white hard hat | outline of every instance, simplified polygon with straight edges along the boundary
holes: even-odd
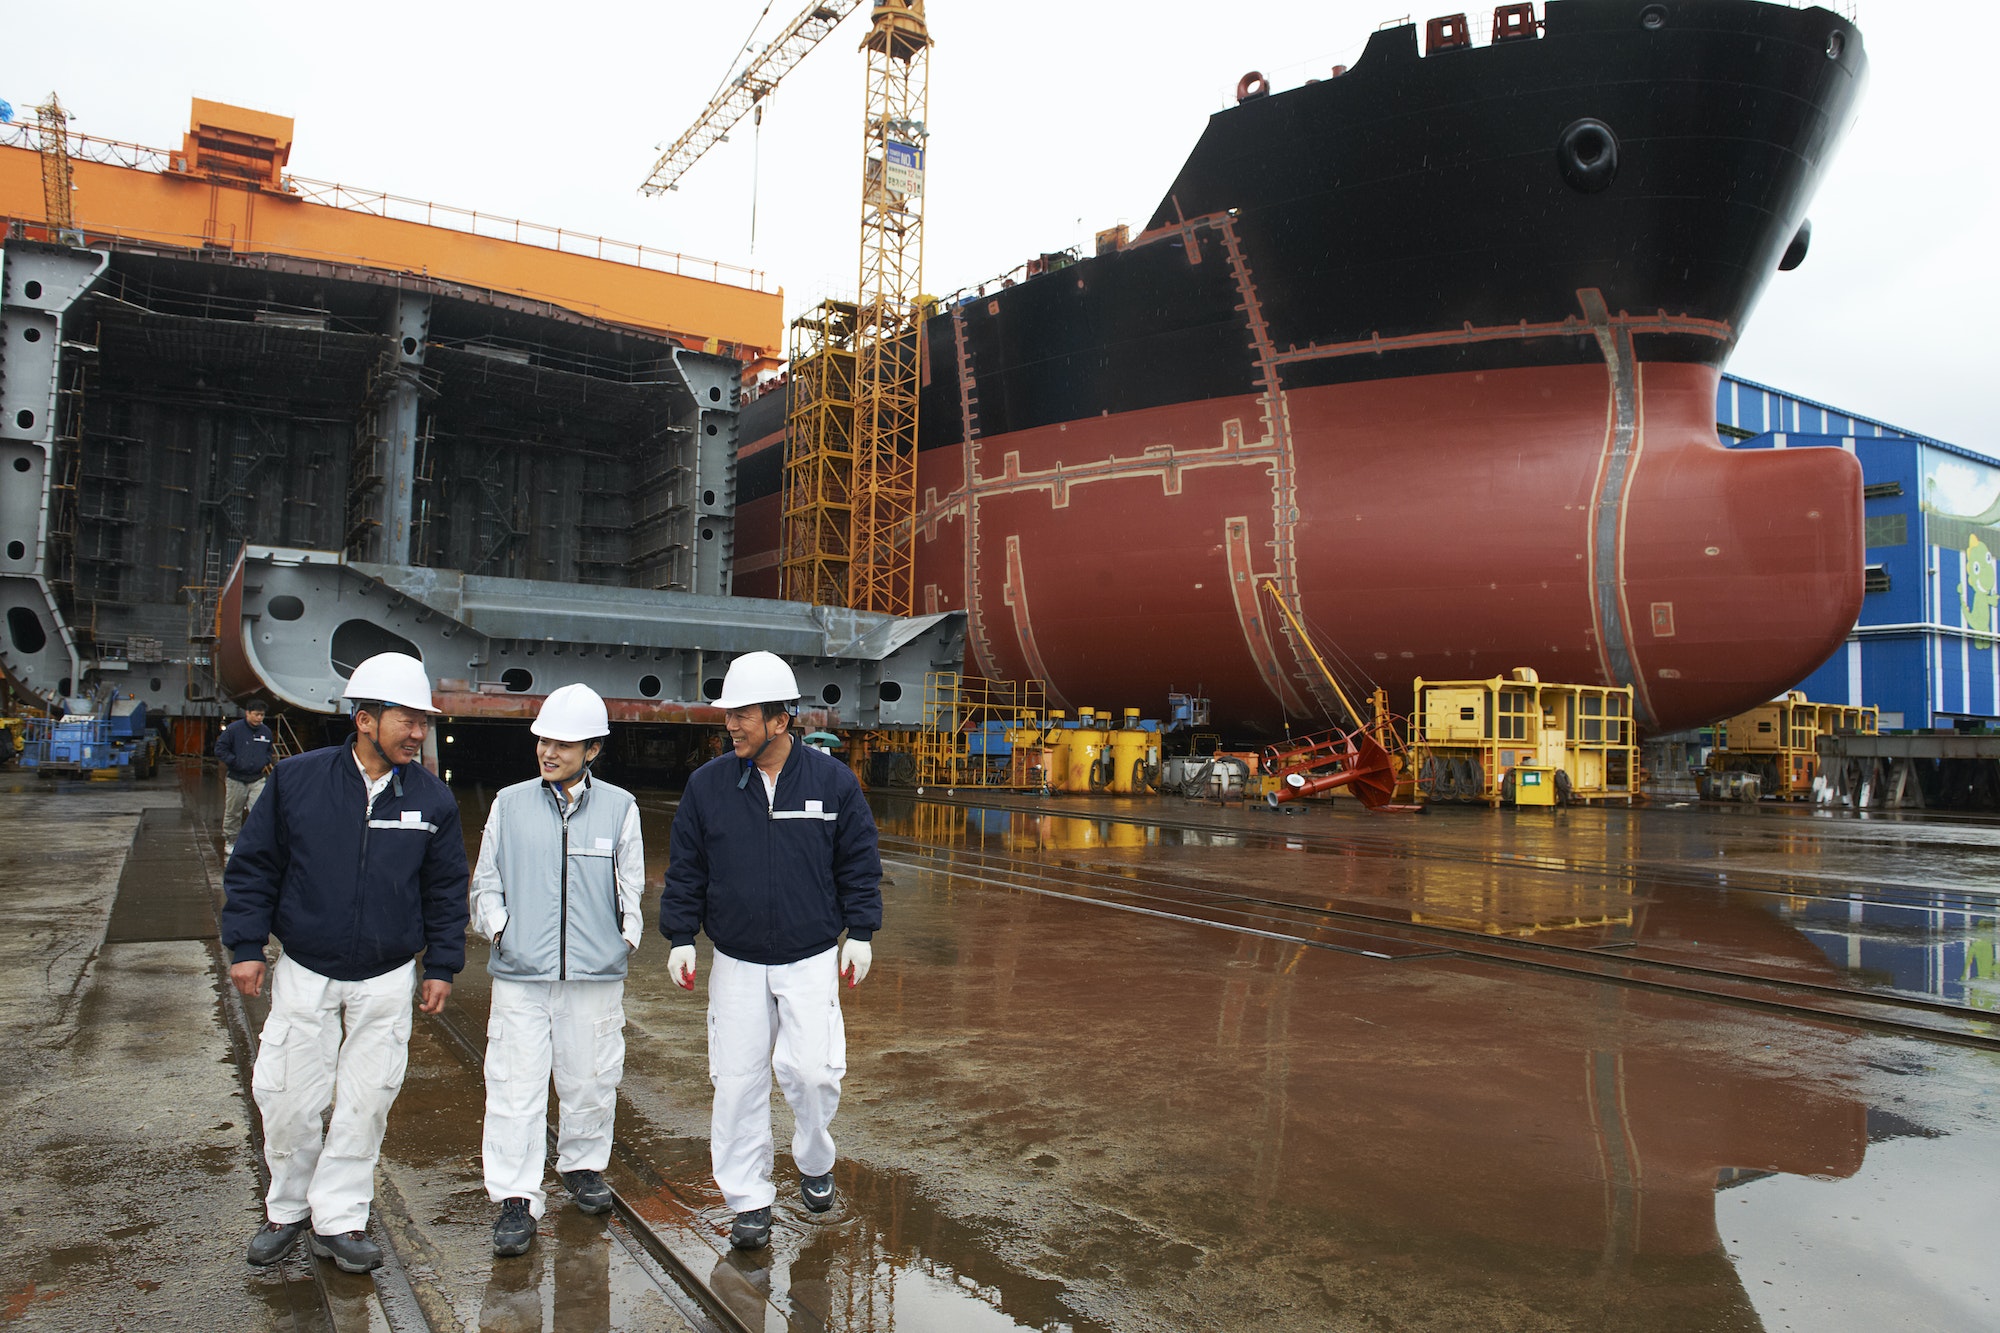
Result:
[[[727,670],[721,694],[714,705],[723,709],[738,708],[753,704],[790,702],[799,698],[800,693],[793,671],[781,658],[767,651],[754,651],[736,658]]]
[[[342,697],[357,704],[376,701],[430,713],[441,712],[434,703],[430,681],[420,660],[409,655],[391,652],[378,654],[365,660],[355,668]]]
[[[546,698],[530,730],[534,735],[558,741],[585,742],[609,736],[608,712],[602,697],[585,684],[575,683],[559,687]]]

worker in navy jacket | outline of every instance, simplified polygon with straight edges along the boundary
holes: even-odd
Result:
[[[691,990],[696,969],[695,934],[704,930],[714,946],[709,992],[712,1169],[725,1200],[736,1213],[730,1239],[739,1249],[767,1245],[775,1194],[769,1093],[774,1072],[795,1117],[793,1152],[805,1207],[820,1213],[833,1207],[835,1145],[829,1132],[847,1062],[837,983],[844,974],[854,986],[866,976],[882,914],[876,826],[858,781],[843,763],[794,739],[790,713],[799,693],[791,668],[771,653],[753,651],[730,664],[719,703],[733,748],[691,774],[675,816],[661,909],[661,928],[672,944],[668,974]]]
[[[350,1272],[366,1272],[381,1263],[381,1250],[365,1234],[387,1114],[404,1080],[418,952],[425,958],[419,1008],[440,1013],[465,959],[468,872],[456,799],[419,761],[434,703],[421,662],[402,654],[381,654],[360,664],[348,683],[358,735],[346,743],[290,758],[276,766],[265,797],[252,809],[224,875],[223,943],[232,955],[231,982],[247,997],[263,990],[267,937],[275,935],[284,949],[272,972],[271,1008],[261,1034],[253,1079],[271,1175],[266,1224],[250,1242],[248,1260],[261,1267],[281,1260],[310,1221],[312,1251]],[[334,1112],[322,1138],[321,1118],[331,1102]]]
[[[215,754],[224,767],[225,791],[223,830],[226,853],[232,853],[247,812],[261,796],[274,759],[274,735],[265,724],[266,707],[263,700],[253,698],[243,703],[243,716],[222,729],[215,747]]]

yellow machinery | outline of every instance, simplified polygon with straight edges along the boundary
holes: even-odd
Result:
[[[1727,776],[1740,773],[1756,778],[1756,794],[1789,800],[1810,799],[1819,770],[1817,744],[1820,737],[1844,734],[1877,735],[1879,730],[1877,708],[1810,702],[1802,691],[1790,691],[1783,697],[1716,724],[1714,746],[1709,755],[1702,785],[1703,795],[1712,799],[1724,795],[1751,796],[1744,779]]]
[[[1138,708],[1125,708],[1122,714],[1119,727],[1110,733],[1110,777],[1109,790],[1115,794],[1130,795],[1150,792],[1159,773],[1160,753],[1159,732],[1141,727]]]
[[[1046,759],[1009,743],[1021,732],[1038,739],[1048,715],[1044,681],[996,682],[948,671],[927,674],[922,728],[916,735],[916,782],[922,786],[1039,790],[1047,785]]]
[[[1072,793],[1085,793],[1107,790],[1109,783],[1110,738],[1104,726],[1104,720],[1095,708],[1080,708],[1077,725],[1067,738],[1063,751],[1063,778],[1057,790]]]
[[[14,716],[0,716],[0,765],[11,761],[22,752],[28,723],[26,718]]]
[[[1479,681],[1414,681],[1415,707],[1410,736],[1419,792],[1426,800],[1501,803],[1631,802],[1637,796],[1640,771],[1630,688],[1541,683],[1532,669],[1518,668],[1508,676]],[[1536,788],[1528,799],[1521,799],[1524,785]]]

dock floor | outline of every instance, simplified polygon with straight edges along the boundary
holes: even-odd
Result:
[[[731,1252],[708,1166],[704,996],[671,986],[656,930],[633,959],[611,1220],[578,1216],[559,1189],[528,1256],[495,1260],[478,1162],[487,981],[479,940],[442,1019],[419,1018],[382,1161],[374,1226],[395,1260],[371,1281],[297,1255],[273,1271],[247,1268],[241,1249],[261,1216],[260,1145],[242,1070],[262,1013],[225,989],[213,915],[221,880],[218,778],[189,769],[141,784],[51,784],[0,774],[0,1019],[10,1051],[0,1110],[0,1323],[45,1329],[160,1329],[1423,1330],[1968,1329],[2000,1326],[1989,1246],[2000,1173],[1999,821],[1759,807],[1364,814],[1345,802],[1287,814],[1176,801],[877,797],[888,878],[874,973],[844,997],[849,1069],[838,1119],[840,1208],[823,1219],[804,1212],[783,1150],[774,1246],[754,1257]],[[641,792],[652,884],[663,870],[673,793]],[[464,790],[467,839],[476,844],[486,794]]]

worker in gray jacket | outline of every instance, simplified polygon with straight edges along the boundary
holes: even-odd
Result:
[[[597,1214],[610,1208],[613,1197],[601,1174],[608,1163],[624,1052],[622,996],[628,956],[641,940],[644,856],[637,804],[629,792],[595,778],[589,770],[610,730],[604,700],[584,684],[570,684],[550,694],[533,725],[539,776],[500,790],[490,809],[472,882],[472,928],[493,942],[487,965],[493,979],[485,1068],[484,1180],[490,1199],[502,1206],[492,1234],[496,1255],[519,1255],[529,1248],[547,1204],[544,1186],[549,1085],[552,1072],[561,1107],[557,1170],[580,1211]]]

